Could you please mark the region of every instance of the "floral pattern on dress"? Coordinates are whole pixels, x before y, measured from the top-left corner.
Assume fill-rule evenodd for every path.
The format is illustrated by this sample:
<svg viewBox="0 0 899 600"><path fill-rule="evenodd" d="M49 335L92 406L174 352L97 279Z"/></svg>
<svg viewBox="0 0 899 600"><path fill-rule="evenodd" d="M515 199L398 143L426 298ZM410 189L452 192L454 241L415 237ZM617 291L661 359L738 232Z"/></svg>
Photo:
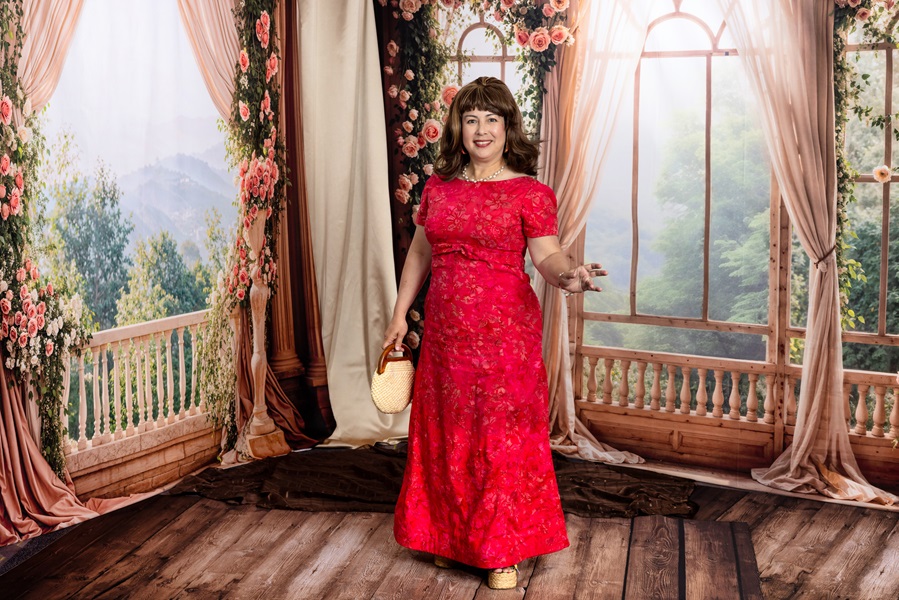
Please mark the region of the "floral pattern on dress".
<svg viewBox="0 0 899 600"><path fill-rule="evenodd" d="M395 536L399 544L485 569L505 567L530 557L563 549L569 545L549 446L547 377L542 358L542 319L539 304L523 266L527 238L557 234L556 199L551 189L529 177L477 183L456 179L445 182L435 175L426 183L418 216L432 248L431 281L425 304L425 328L414 388L409 434L409 455L395 520Z"/></svg>

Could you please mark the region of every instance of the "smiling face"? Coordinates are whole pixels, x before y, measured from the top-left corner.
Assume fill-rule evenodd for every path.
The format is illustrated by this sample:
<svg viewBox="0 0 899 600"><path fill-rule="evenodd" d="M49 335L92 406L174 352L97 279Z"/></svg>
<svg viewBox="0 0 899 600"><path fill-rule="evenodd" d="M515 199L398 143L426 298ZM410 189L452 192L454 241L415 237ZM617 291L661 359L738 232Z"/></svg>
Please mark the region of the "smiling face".
<svg viewBox="0 0 899 600"><path fill-rule="evenodd" d="M471 110L464 113L462 117L462 142L473 163L486 167L501 162L506 140L505 122L502 116L486 110Z"/></svg>

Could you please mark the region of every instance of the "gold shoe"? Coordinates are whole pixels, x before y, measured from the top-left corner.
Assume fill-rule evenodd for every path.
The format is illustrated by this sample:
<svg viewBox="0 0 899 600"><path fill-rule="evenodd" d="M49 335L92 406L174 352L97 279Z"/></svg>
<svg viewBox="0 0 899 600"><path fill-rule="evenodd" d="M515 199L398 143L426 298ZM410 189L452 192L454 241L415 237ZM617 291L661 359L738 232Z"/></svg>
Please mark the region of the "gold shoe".
<svg viewBox="0 0 899 600"><path fill-rule="evenodd" d="M509 572L501 572L492 570L488 572L488 586L492 589L511 589L517 587L518 572L519 572L517 565L514 565L510 568L514 569Z"/></svg>
<svg viewBox="0 0 899 600"><path fill-rule="evenodd" d="M434 555L434 564L439 568L448 569L454 566L453 562L449 559L442 557L443 556Z"/></svg>

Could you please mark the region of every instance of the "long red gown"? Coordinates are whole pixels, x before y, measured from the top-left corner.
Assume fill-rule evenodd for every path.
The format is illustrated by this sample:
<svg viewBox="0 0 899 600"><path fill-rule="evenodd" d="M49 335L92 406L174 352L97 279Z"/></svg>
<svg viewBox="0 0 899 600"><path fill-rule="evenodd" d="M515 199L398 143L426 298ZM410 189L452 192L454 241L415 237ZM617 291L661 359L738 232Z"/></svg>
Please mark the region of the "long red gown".
<svg viewBox="0 0 899 600"><path fill-rule="evenodd" d="M401 545L486 569L506 567L529 557L561 550L569 545L549 446L547 377L542 358L542 320L539 304L524 270L525 239L557 234L556 199L551 189L529 177L477 183L457 179L445 181L434 175L426 183L418 216L432 248L431 281L425 304L425 327L413 394L408 459L395 517L395 538Z"/></svg>

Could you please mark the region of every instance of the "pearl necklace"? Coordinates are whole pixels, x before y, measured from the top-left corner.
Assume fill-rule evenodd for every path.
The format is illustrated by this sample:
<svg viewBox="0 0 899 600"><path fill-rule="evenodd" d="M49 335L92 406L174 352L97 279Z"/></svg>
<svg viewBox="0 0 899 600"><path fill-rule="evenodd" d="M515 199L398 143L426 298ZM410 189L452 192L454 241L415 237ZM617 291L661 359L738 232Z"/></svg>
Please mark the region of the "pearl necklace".
<svg viewBox="0 0 899 600"><path fill-rule="evenodd" d="M505 163L498 170L489 176L478 179L470 178L467 173L467 165L463 166L461 177L467 181L474 183L479 183L488 181L493 179L500 175L505 169Z"/></svg>

